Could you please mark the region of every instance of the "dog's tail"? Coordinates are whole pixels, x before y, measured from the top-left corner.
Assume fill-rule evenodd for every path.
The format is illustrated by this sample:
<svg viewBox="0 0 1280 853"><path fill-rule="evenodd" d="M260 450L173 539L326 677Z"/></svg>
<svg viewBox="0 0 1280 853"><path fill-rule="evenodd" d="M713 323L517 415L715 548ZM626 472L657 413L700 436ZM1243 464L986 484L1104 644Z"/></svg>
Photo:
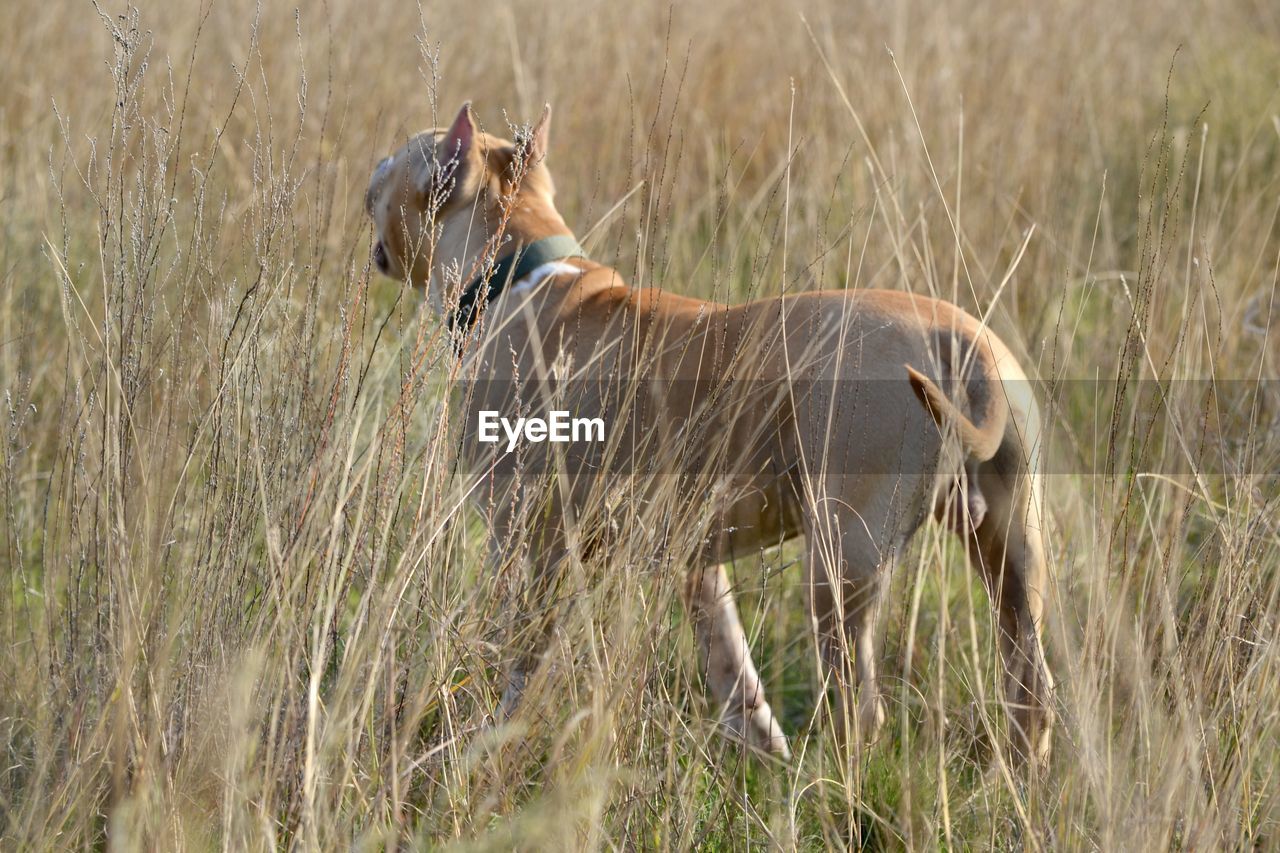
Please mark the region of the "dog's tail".
<svg viewBox="0 0 1280 853"><path fill-rule="evenodd" d="M961 411L934 382L910 366L906 365L910 383L917 397L939 427L944 430L954 429L968 457L978 461L985 461L994 456L1004 438L1008 415L1007 407L997 394L984 393L980 395L985 401L977 423Z"/></svg>

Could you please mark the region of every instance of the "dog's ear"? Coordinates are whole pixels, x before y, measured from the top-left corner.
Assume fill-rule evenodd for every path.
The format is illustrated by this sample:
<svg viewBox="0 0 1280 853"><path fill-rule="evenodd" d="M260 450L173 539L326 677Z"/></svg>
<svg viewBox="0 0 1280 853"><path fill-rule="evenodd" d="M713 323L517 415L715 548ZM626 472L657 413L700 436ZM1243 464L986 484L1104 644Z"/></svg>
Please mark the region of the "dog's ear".
<svg viewBox="0 0 1280 853"><path fill-rule="evenodd" d="M464 103L451 125L435 149L434 155L423 159L414 175L419 195L425 199L437 174L450 176L455 180L461 180L466 171L466 165L472 155L477 130L470 101Z"/></svg>
<svg viewBox="0 0 1280 853"><path fill-rule="evenodd" d="M475 122L471 107L471 102L467 101L463 105L445 136L444 145L442 151L444 162L448 163L456 158L459 163L465 161L471 150L476 131Z"/></svg>
<svg viewBox="0 0 1280 853"><path fill-rule="evenodd" d="M531 165L536 165L546 158L549 142L549 129L551 117L551 107L549 103L544 105L544 110L539 120L532 130L529 139L529 161Z"/></svg>

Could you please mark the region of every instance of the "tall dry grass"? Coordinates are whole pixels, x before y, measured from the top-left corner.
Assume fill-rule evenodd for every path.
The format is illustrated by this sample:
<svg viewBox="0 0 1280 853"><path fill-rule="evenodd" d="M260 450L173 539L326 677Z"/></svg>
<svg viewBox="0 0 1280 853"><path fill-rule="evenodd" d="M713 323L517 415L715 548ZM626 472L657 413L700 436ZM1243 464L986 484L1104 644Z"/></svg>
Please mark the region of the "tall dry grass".
<svg viewBox="0 0 1280 853"><path fill-rule="evenodd" d="M710 2L682 7L561 0L372 8L365 4L148 3L140 9L51 0L12 12L0 38L0 277L0 562L5 566L0 677L0 839L15 848L315 847L737 847L1266 848L1280 843L1280 630L1278 200L1280 180L1280 10L1267 2L1090 4ZM1047 622L1060 721L1052 765L1033 780L1004 771L998 677L986 598L952 546L934 531L921 536L887 596L882 652L890 731L863 755L838 755L812 718L816 676L791 545L732 567L766 682L796 741L793 764L767 767L716 737L675 593L704 518L673 517L661 503L619 509L617 547L583 562L569 581L548 663L513 725L490 726L522 579L485 569L484 531L464 500L465 478L451 466L447 346L418 296L371 274L361 196L372 165L414 130L442 122L467 97L495 132L556 104L551 164L565 218L633 282L729 300L816 286L911 288L985 312L1039 378L1054 448L1048 488L1055 592Z"/></svg>

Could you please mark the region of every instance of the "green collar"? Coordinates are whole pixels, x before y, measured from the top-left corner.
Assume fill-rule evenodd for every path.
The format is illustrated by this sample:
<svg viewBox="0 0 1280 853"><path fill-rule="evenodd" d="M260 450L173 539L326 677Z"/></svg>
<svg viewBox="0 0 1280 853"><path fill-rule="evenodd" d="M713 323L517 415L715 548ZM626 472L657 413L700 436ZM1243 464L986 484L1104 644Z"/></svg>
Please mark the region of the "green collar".
<svg viewBox="0 0 1280 853"><path fill-rule="evenodd" d="M483 307L498 297L509 284L520 280L544 264L573 257L585 257L586 253L572 235L558 235L538 240L526 246L517 247L516 251L493 264L491 271L483 273L463 290L458 306L446 319L450 331L469 331L476 321Z"/></svg>

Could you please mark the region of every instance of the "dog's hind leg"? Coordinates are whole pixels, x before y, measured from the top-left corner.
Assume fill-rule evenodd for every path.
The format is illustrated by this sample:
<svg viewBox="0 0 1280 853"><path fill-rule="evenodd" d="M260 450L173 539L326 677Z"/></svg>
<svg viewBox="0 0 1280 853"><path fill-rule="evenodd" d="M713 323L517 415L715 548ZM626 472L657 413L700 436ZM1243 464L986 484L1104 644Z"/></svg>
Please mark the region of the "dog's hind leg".
<svg viewBox="0 0 1280 853"><path fill-rule="evenodd" d="M980 571L998 617L999 644L1005 671L1005 692L1014 757L1019 761L1044 761L1049 754L1052 716L1049 704L1052 680L1044 660L1040 637L1043 608L1048 581L1038 485L1034 474L1029 471L1018 442L1010 442L978 470L979 485L986 500L986 514L977 528L966 531L967 551L971 563Z"/></svg>
<svg viewBox="0 0 1280 853"><path fill-rule="evenodd" d="M764 694L763 686L751 657L746 635L741 624L726 571L722 565L708 565L690 570L686 579L685 599L692 618L698 648L709 691L721 710L721 722L732 735L753 748L784 758L790 757L786 738Z"/></svg>
<svg viewBox="0 0 1280 853"><path fill-rule="evenodd" d="M856 514L840 508L819 524L810 523L808 560L810 611L827 686L835 688L836 698L833 710L836 736L841 747L872 742L886 719L876 679L875 634L881 584L893 566L892 550L879 549Z"/></svg>

